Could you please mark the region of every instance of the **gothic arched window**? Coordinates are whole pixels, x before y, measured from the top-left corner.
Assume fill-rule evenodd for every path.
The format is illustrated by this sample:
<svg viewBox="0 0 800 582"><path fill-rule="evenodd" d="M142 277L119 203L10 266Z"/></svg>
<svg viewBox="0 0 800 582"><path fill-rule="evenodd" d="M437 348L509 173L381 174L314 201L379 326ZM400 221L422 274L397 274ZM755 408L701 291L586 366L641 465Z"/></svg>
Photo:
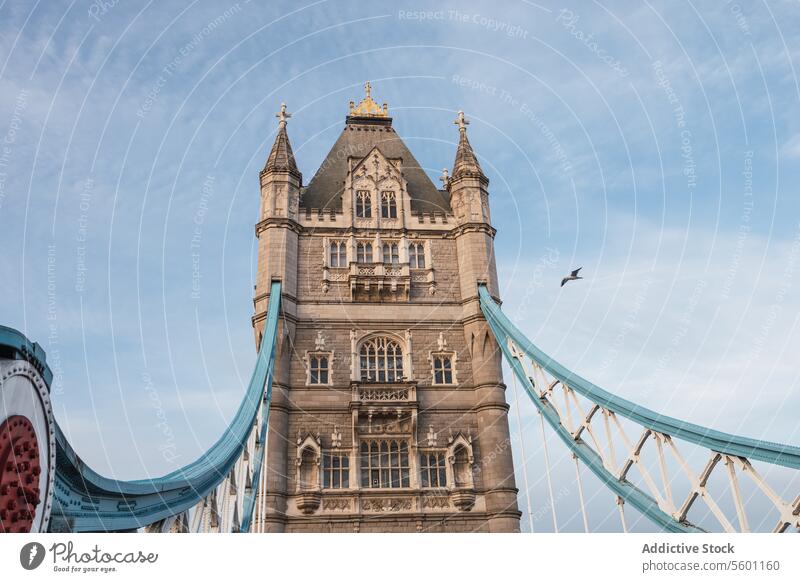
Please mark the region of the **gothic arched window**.
<svg viewBox="0 0 800 582"><path fill-rule="evenodd" d="M362 263L369 263L373 262L373 252L372 243L366 242L358 242L357 245L357 262Z"/></svg>
<svg viewBox="0 0 800 582"><path fill-rule="evenodd" d="M381 218L397 218L397 207L395 193L392 191L383 191L381 195Z"/></svg>
<svg viewBox="0 0 800 582"><path fill-rule="evenodd" d="M346 243L343 241L334 241L330 243L329 258L329 267L343 267L347 266L347 254Z"/></svg>
<svg viewBox="0 0 800 582"><path fill-rule="evenodd" d="M425 251L423 243L411 243L409 246L409 258L410 268L418 268L420 269L425 268Z"/></svg>
<svg viewBox="0 0 800 582"><path fill-rule="evenodd" d="M403 381L403 359L402 348L397 341L384 337L375 337L364 342L360 349L360 376L362 382L375 382L382 383Z"/></svg>
<svg viewBox="0 0 800 582"><path fill-rule="evenodd" d="M397 243L384 243L382 248L383 258L383 263L390 263L395 265L399 263L399 248Z"/></svg>
<svg viewBox="0 0 800 582"><path fill-rule="evenodd" d="M371 218L372 214L371 197L370 192L365 190L358 190L356 196L356 216L359 218Z"/></svg>

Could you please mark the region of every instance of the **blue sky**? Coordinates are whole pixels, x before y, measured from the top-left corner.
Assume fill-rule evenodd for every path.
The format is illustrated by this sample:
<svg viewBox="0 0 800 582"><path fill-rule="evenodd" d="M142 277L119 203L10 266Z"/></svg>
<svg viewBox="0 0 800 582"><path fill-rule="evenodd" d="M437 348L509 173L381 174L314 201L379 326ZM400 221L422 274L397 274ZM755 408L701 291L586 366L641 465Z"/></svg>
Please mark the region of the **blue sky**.
<svg viewBox="0 0 800 582"><path fill-rule="evenodd" d="M800 89L796 73L800 16L793 2L700 5L680 2L561 3L421 2L76 2L0 2L0 293L0 322L20 329L47 349L59 379L54 387L57 415L76 448L97 470L129 479L163 473L193 459L217 437L238 404L255 357L250 324L259 174L277 128L274 114L284 100L293 114L288 132L307 183L340 131L349 100L361 98L363 81L371 80L376 101L388 101L395 127L434 180L453 160L458 133L452 122L459 108L470 118L469 137L488 175L504 308L541 348L600 385L659 411L728 431L798 444L799 263ZM560 276L580 265L586 280L559 290ZM524 437L538 443L531 408L523 404ZM540 471L532 468L534 499L544 502ZM531 468L539 461L540 447L528 445ZM193 273L201 273L199 296L192 296Z"/></svg>

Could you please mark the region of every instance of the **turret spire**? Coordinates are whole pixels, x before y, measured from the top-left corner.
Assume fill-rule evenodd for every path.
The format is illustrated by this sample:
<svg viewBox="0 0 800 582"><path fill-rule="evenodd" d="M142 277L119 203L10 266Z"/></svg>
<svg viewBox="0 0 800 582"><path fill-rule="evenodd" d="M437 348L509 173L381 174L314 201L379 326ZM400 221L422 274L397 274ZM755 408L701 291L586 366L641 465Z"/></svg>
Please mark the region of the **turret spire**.
<svg viewBox="0 0 800 582"><path fill-rule="evenodd" d="M465 117L463 111L459 111L457 119L453 123L459 127L459 142L454 163L451 181L470 176L480 178L486 180L478 161L468 140L466 126L470 123Z"/></svg>
<svg viewBox="0 0 800 582"><path fill-rule="evenodd" d="M296 163L286 129L287 121L292 115L286 111L286 103L282 103L280 111L274 115L279 119L278 132L265 166L263 172L278 171L285 171L300 176L300 173Z"/></svg>

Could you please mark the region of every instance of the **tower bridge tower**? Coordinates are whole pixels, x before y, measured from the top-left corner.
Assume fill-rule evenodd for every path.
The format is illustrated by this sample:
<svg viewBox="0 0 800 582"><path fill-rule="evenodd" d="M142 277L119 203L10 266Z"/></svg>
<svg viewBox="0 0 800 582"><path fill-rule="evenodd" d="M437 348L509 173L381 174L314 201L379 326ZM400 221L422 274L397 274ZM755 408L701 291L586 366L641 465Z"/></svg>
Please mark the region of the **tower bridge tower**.
<svg viewBox="0 0 800 582"><path fill-rule="evenodd" d="M256 528L277 532L519 531L519 522L500 353L479 308L478 283L485 283L495 299L498 293L487 180L467 137L467 120L458 113L459 140L452 174L442 176L443 189L436 187L392 127L387 105L374 102L368 82L365 97L357 105L352 101L344 129L309 184L305 187L287 135L287 108L282 104L277 135L260 178L261 206L256 231L259 252L253 319L256 341L260 341L272 280L281 280L283 311L274 378L267 452L265 522Z"/></svg>

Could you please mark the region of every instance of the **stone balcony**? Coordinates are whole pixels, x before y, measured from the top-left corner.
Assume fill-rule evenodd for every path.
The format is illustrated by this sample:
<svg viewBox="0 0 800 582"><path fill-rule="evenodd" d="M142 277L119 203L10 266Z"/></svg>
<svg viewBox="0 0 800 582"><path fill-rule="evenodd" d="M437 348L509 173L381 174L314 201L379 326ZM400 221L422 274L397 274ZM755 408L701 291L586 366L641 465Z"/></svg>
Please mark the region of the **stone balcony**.
<svg viewBox="0 0 800 582"><path fill-rule="evenodd" d="M350 407L353 418L353 425L358 434L381 435L389 436L394 435L409 437L416 434L418 407L416 388L416 383L412 382L388 383L369 383L353 382L351 386L351 398Z"/></svg>
<svg viewBox="0 0 800 582"><path fill-rule="evenodd" d="M391 301L408 301L410 296L411 274L408 263L353 263L349 265L348 279L352 301L374 301L378 302Z"/></svg>
<svg viewBox="0 0 800 582"><path fill-rule="evenodd" d="M431 267L420 269L411 269L409 263L395 263L373 262L364 263L352 262L346 267L323 267L322 286L323 292L327 293L331 288L341 284L349 287L351 301L398 302L409 302L412 283L423 287L432 295L436 293L435 270Z"/></svg>
<svg viewBox="0 0 800 582"><path fill-rule="evenodd" d="M411 383L387 384L358 383L352 385L352 401L370 405L387 405L415 403L417 399L416 396L416 385Z"/></svg>

